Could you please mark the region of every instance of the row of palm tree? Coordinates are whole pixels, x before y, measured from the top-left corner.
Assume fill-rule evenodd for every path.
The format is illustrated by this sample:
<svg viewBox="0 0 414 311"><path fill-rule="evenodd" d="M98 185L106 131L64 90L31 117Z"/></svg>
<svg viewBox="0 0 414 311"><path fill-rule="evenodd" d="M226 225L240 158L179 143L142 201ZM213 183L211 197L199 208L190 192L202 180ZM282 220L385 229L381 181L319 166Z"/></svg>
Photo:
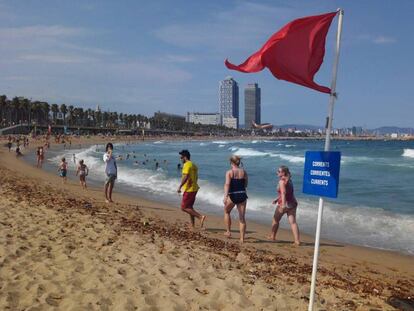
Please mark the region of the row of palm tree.
<svg viewBox="0 0 414 311"><path fill-rule="evenodd" d="M149 118L140 114L130 114L106 111L95 110L63 104L50 104L44 101L36 101L23 97L15 97L9 100L6 95L0 95L0 128L6 127L18 124L25 124L46 126L50 124L53 125L66 125L70 127L91 127L125 129L129 130L145 128L150 124L151 129L155 129L182 132L230 133L235 131L222 126L193 124L185 122L184 118L179 118L173 117L169 118L161 117L157 114Z"/></svg>
<svg viewBox="0 0 414 311"><path fill-rule="evenodd" d="M140 114L130 114L96 110L82 108L64 104L52 104L42 101L35 101L22 97L15 97L9 100L6 95L0 95L0 127L5 127L18 124L55 125L81 126L94 127L112 127L131 129L143 126L149 122L148 118Z"/></svg>

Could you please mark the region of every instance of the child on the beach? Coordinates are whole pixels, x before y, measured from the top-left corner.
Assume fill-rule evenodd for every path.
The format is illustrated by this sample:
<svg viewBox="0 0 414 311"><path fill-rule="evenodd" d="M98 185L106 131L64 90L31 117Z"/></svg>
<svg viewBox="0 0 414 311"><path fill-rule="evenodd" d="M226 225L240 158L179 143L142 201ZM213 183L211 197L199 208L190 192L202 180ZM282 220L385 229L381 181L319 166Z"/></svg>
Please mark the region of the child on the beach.
<svg viewBox="0 0 414 311"><path fill-rule="evenodd" d="M64 157L61 160L61 164L60 162L58 169L60 178L61 176L62 178L62 183L64 183L65 184L67 180L67 167L68 165Z"/></svg>
<svg viewBox="0 0 414 311"><path fill-rule="evenodd" d="M89 171L87 166L84 164L84 160L80 160L77 169L76 175L77 177L79 173L80 183L81 187L84 189L88 188L87 187L86 182L86 176L87 176Z"/></svg>
<svg viewBox="0 0 414 311"><path fill-rule="evenodd" d="M42 168L43 163L44 159L44 151L43 147L38 147L37 152L37 166L38 168Z"/></svg>

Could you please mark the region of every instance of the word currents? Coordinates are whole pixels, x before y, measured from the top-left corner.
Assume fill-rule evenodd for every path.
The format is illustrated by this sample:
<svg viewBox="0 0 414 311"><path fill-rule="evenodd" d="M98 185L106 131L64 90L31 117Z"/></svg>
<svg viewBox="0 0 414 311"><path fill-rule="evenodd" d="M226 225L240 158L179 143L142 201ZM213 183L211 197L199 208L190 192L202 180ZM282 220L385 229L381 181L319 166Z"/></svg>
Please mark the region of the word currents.
<svg viewBox="0 0 414 311"><path fill-rule="evenodd" d="M320 196L336 198L338 193L339 180L340 162L341 155L340 152L308 151L305 156L304 178L303 183L303 193Z"/></svg>

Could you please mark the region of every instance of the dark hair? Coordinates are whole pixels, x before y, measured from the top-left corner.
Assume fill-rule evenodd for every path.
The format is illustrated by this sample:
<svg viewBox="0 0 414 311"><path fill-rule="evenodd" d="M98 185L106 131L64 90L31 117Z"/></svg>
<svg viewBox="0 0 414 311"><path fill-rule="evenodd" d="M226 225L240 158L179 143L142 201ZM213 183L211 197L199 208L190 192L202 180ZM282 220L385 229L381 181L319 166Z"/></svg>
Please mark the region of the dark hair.
<svg viewBox="0 0 414 311"><path fill-rule="evenodd" d="M113 149L113 144L111 143L107 143L105 150L107 153L109 146L113 151L114 147Z"/></svg>
<svg viewBox="0 0 414 311"><path fill-rule="evenodd" d="M191 153L187 150L183 150L179 152L180 155L187 158L189 161L191 156L190 154Z"/></svg>
<svg viewBox="0 0 414 311"><path fill-rule="evenodd" d="M291 176L291 174L289 168L286 166L283 165L278 168L284 173L284 175L290 178Z"/></svg>

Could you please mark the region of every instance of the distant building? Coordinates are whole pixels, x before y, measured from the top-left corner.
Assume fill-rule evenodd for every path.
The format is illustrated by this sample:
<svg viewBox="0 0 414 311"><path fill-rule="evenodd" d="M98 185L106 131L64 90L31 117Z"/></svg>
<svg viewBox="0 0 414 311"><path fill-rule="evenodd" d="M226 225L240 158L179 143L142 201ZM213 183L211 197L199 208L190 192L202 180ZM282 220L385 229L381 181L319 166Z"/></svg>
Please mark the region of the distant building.
<svg viewBox="0 0 414 311"><path fill-rule="evenodd" d="M238 127L238 120L239 119L230 117L231 118L222 118L222 125L226 127L231 128L237 129Z"/></svg>
<svg viewBox="0 0 414 311"><path fill-rule="evenodd" d="M231 77L227 77L223 80L219 82L219 111L221 119L222 125L224 125L224 119L231 118L236 118L236 128L238 128L239 120L239 92L238 83Z"/></svg>
<svg viewBox="0 0 414 311"><path fill-rule="evenodd" d="M219 125L221 122L220 114L218 113L206 113L194 112L192 113L188 112L187 115L187 119L186 121L190 123L208 125Z"/></svg>
<svg viewBox="0 0 414 311"><path fill-rule="evenodd" d="M254 122L260 125L261 121L261 89L259 88L257 82L253 84L248 84L244 90L245 106L245 128L248 129L252 128L253 121Z"/></svg>
<svg viewBox="0 0 414 311"><path fill-rule="evenodd" d="M363 131L362 127L359 127L353 126L351 130L352 135L354 136L358 136L362 135Z"/></svg>

